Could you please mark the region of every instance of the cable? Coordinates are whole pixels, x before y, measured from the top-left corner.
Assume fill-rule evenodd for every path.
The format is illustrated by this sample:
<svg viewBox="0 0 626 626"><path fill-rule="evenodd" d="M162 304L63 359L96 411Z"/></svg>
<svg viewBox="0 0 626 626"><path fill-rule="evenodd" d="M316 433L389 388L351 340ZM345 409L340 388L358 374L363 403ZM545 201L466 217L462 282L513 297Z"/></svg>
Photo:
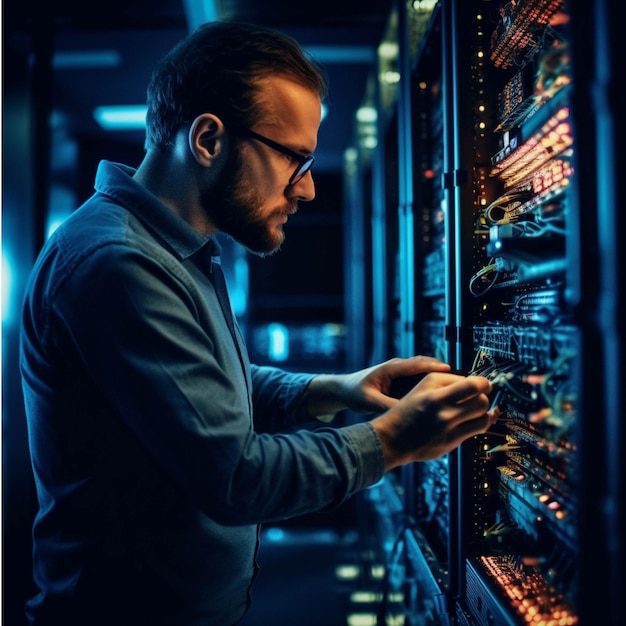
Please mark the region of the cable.
<svg viewBox="0 0 626 626"><path fill-rule="evenodd" d="M496 283L501 273L497 270L497 266L493 258L490 263L482 268L471 277L469 285L470 293L476 297L483 295L489 291ZM475 287L476 282L480 279L484 279L485 275L494 272L494 277L490 280L489 284L480 291L478 291Z"/></svg>

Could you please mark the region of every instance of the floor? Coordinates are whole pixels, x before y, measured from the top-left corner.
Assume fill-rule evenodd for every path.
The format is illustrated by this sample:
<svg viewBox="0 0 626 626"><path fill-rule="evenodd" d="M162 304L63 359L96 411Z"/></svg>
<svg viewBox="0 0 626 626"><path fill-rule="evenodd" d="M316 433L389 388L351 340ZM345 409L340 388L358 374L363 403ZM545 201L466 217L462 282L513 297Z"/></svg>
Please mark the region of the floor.
<svg viewBox="0 0 626 626"><path fill-rule="evenodd" d="M354 531L343 531L339 533L331 528L286 528L274 527L263 531L259 556L260 572L252 590L252 606L241 626L377 626L376 611L380 594L376 594L376 588L380 583L372 579L372 568L364 565L363 552L359 544L358 534Z"/></svg>

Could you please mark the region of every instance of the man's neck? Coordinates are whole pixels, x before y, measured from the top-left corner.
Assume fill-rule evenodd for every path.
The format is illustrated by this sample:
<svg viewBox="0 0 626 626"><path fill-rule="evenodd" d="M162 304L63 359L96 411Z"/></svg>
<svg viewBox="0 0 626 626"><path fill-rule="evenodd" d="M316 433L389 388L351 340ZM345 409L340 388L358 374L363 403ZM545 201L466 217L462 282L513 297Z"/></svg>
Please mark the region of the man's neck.
<svg viewBox="0 0 626 626"><path fill-rule="evenodd" d="M218 231L208 219L206 212L202 209L196 182L190 172L190 168L169 154L148 151L134 175L134 179L143 186L175 213L185 220L197 231L203 235L209 235Z"/></svg>

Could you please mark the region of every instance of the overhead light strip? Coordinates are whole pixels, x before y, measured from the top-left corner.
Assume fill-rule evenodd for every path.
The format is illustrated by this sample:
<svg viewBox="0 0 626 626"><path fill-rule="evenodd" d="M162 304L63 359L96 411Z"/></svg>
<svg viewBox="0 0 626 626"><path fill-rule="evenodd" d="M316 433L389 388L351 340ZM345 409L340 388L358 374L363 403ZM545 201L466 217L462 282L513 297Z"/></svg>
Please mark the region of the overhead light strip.
<svg viewBox="0 0 626 626"><path fill-rule="evenodd" d="M305 49L310 55L319 62L327 64L369 64L374 62L376 58L375 48L369 46L317 45L305 47Z"/></svg>
<svg viewBox="0 0 626 626"><path fill-rule="evenodd" d="M145 125L147 105L111 105L109 106L100 106L93 110L93 117L103 129L108 131L115 130L141 130L145 129Z"/></svg>
<svg viewBox="0 0 626 626"><path fill-rule="evenodd" d="M58 70L93 68L118 67L121 64L122 58L118 50L108 49L90 50L60 51L54 53L52 61L53 68Z"/></svg>
<svg viewBox="0 0 626 626"><path fill-rule="evenodd" d="M117 105L99 106L94 109L93 113L93 117L102 128L107 131L128 130L141 130L145 129L145 125L147 105ZM322 121L326 118L328 111L328 106L324 103L322 105Z"/></svg>

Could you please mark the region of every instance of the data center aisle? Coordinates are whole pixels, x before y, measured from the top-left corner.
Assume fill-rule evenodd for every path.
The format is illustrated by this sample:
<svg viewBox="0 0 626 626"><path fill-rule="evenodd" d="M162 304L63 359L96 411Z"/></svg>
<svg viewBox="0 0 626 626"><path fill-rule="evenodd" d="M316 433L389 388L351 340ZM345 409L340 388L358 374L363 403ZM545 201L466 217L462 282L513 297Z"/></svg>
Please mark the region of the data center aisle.
<svg viewBox="0 0 626 626"><path fill-rule="evenodd" d="M361 590L363 578L362 554L356 532L326 528L271 527L263 530L259 557L260 573L253 587L252 606L241 626L349 626L355 623L355 616L359 623L376 624L373 614L363 620L363 608L355 606L355 592Z"/></svg>

